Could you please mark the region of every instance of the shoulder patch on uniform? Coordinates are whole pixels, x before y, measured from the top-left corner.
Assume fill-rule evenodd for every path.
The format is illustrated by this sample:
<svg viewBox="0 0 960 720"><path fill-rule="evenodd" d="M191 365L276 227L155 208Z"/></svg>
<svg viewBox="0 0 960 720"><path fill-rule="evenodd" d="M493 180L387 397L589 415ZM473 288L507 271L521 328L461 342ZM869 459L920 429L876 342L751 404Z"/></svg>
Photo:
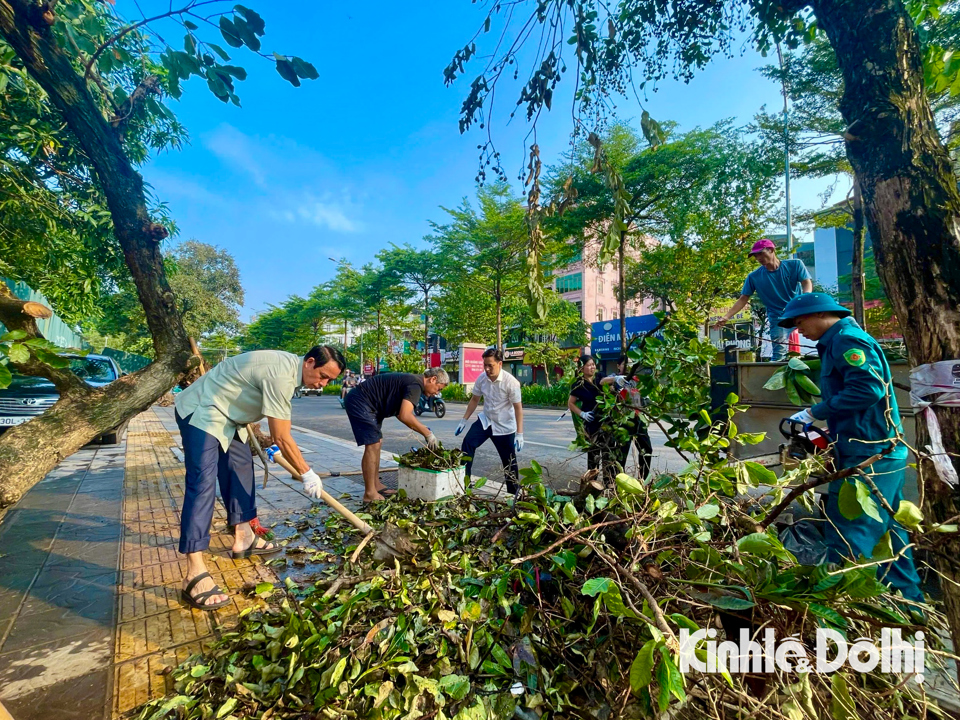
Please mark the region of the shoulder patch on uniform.
<svg viewBox="0 0 960 720"><path fill-rule="evenodd" d="M852 348L844 353L843 356L850 366L859 367L865 364L866 360L866 355L863 350L856 348Z"/></svg>

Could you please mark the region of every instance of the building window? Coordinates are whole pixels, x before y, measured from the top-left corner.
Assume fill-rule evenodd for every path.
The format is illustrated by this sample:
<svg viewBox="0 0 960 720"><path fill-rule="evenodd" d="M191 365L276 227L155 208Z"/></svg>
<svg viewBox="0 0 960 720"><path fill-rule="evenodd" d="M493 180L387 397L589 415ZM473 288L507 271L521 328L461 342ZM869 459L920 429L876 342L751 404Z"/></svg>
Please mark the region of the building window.
<svg viewBox="0 0 960 720"><path fill-rule="evenodd" d="M583 315L582 302L578 301L574 303L577 309L578 315L579 317L583 318Z"/></svg>
<svg viewBox="0 0 960 720"><path fill-rule="evenodd" d="M603 279L598 277L597 280L597 295L602 297L604 290L604 284Z"/></svg>
<svg viewBox="0 0 960 720"><path fill-rule="evenodd" d="M597 321L601 323L604 319L604 310L601 306L601 308L598 308L597 315Z"/></svg>
<svg viewBox="0 0 960 720"><path fill-rule="evenodd" d="M582 290L582 273L572 273L574 274L565 275L557 278L555 282L556 292L563 293L578 291Z"/></svg>

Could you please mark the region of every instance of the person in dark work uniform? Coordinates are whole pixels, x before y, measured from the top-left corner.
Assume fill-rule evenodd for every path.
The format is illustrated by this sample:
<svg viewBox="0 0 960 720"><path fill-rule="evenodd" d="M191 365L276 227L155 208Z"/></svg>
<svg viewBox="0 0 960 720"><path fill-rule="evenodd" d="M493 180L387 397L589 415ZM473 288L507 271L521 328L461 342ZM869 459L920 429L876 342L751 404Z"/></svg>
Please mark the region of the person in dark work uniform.
<svg viewBox="0 0 960 720"><path fill-rule="evenodd" d="M601 449L604 444L601 437L602 419L597 400L603 392L603 385L617 386L625 384L625 378L621 375L603 377L598 374L595 359L589 355L583 355L580 359L581 371L579 376L572 386L567 405L569 411L580 418L584 424L584 431L592 446L588 451L588 469L598 469L602 459L605 466L604 481L608 483L612 482L617 467L623 468L628 456L631 442L637 441L640 460L639 474L643 479L648 474L652 447L644 425L636 418L637 425L629 441L619 445L612 449Z"/></svg>
<svg viewBox="0 0 960 720"><path fill-rule="evenodd" d="M878 342L859 327L849 311L825 293L808 293L796 297L787 304L779 322L783 328L797 327L802 335L816 342L821 361L821 402L794 415L791 419L806 423L827 421L836 470L854 467L893 446L892 450L864 470L895 513L901 503L908 454L906 445L898 440L903 431L889 366ZM839 563L844 558L871 558L875 547L885 533L889 532L894 553L899 554L909 542L906 532L877 501L880 522L864 513L850 521L839 511L839 495L845 483L854 483L856 476L830 482L825 513L830 521L824 529L829 562ZM896 561L881 567L878 577L908 599L924 602L911 551L907 548Z"/></svg>

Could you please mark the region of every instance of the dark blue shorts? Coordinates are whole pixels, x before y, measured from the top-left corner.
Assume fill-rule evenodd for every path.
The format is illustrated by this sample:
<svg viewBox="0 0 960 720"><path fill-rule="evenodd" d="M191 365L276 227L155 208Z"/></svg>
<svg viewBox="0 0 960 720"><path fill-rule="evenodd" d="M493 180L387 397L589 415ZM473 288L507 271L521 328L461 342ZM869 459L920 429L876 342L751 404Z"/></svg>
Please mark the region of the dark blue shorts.
<svg viewBox="0 0 960 720"><path fill-rule="evenodd" d="M382 441L381 420L359 392L350 392L346 397L344 404L348 418L358 446L373 445Z"/></svg>

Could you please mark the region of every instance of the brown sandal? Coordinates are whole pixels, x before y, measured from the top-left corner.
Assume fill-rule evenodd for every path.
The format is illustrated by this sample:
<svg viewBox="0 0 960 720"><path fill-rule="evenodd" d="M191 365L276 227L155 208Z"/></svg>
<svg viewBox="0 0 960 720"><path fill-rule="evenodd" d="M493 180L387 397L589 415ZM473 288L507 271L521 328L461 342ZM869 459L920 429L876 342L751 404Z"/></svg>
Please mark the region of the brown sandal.
<svg viewBox="0 0 960 720"><path fill-rule="evenodd" d="M217 595L225 595L223 592L216 584L212 590L194 595L191 594L191 590L196 586L198 582L206 578L211 578L210 572L203 572L192 579L185 589L181 589L181 599L193 608L206 611L212 611L230 604L231 600L228 598L217 603L203 603L208 598Z"/></svg>

